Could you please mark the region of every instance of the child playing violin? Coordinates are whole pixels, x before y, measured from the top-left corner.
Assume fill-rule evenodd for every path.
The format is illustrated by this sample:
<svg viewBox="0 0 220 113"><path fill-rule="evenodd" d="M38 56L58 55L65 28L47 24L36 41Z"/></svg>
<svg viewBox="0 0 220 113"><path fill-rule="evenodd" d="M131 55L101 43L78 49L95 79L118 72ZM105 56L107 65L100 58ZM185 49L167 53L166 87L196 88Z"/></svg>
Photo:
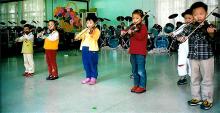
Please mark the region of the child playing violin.
<svg viewBox="0 0 220 113"><path fill-rule="evenodd" d="M22 51L21 51L23 54L24 61L25 71L23 75L27 77L33 76L34 74L35 69L34 67L33 52L33 46L34 36L31 31L31 26L29 24L25 24L24 27L24 35L22 37L18 38L17 37L15 41L18 42L23 42L22 49Z"/></svg>
<svg viewBox="0 0 220 113"><path fill-rule="evenodd" d="M57 22L54 20L50 20L48 23L48 29L50 30L50 34L47 36L43 35L44 32L40 33L37 37L40 37L46 40L44 42L44 47L46 56L46 60L48 67L49 76L45 79L48 80L54 80L59 78L58 74L58 70L56 61L56 57L58 48L59 40L59 32L56 30L57 26Z"/></svg>
<svg viewBox="0 0 220 113"><path fill-rule="evenodd" d="M98 44L98 40L100 36L100 32L98 28L96 28L95 24L98 20L98 18L94 15L89 15L86 19L87 23L86 21L87 28L83 30L77 35L76 34L75 40L82 40L81 43L80 50L82 50L82 58L84 69L86 73L86 78L80 82L83 84L87 84L92 85L96 84L96 82L98 75L98 71L97 67L98 63L98 53L99 49Z"/></svg>
<svg viewBox="0 0 220 113"><path fill-rule="evenodd" d="M214 39L214 33L216 29L208 24L205 20L207 15L207 12L208 8L206 4L202 2L197 2L193 4L192 4L191 8L193 17L194 17L195 23L192 24L184 28L183 32L179 34L181 36L177 39L182 42L184 42L188 37L189 48L188 59L189 57L191 68L191 91L192 99L187 103L191 106L201 105L200 106L200 108L206 110L210 109L212 107L214 90L213 82L214 70L214 55L213 51L212 46ZM194 29L201 25L197 30Z"/></svg>
<svg viewBox="0 0 220 113"><path fill-rule="evenodd" d="M178 50L178 64L177 69L179 77L179 80L177 81L177 85L182 85L187 84L187 80L186 76L188 73L189 77L191 75L191 71L189 63L189 59L187 58L188 52L188 40L186 40L186 41L180 44ZM185 24L181 25L178 29L171 33L170 35L173 37L177 35L183 31L184 27L185 27L191 23L193 22L193 18L191 9L187 9L186 11L182 13L182 17L184 18Z"/></svg>
<svg viewBox="0 0 220 113"><path fill-rule="evenodd" d="M122 31L121 34L124 35L127 33L129 34L130 38L130 46L129 53L131 54L130 57L130 61L132 69L132 74L134 78L134 85L131 89L131 92L138 93L142 93L146 91L146 86L147 76L145 66L146 62L147 48L147 37L148 35L146 26L142 23L142 19L144 16L143 10L137 9L133 11L132 16L132 20L133 24L131 25L132 27L127 31Z"/></svg>

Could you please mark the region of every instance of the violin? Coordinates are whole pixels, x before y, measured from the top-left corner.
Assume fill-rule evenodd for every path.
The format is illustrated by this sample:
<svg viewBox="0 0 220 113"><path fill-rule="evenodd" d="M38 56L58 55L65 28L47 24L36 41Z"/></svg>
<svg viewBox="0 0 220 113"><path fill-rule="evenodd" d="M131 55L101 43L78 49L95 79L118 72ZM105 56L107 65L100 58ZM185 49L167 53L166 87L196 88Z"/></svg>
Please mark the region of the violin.
<svg viewBox="0 0 220 113"><path fill-rule="evenodd" d="M139 20L138 19L137 22L131 24L127 29L126 27L125 33L121 34L121 37L125 36L128 32L130 30L132 31L132 35L131 33L132 36L135 32L139 32L142 26L142 24L141 23L137 24L135 24L139 22L138 21L141 21ZM145 15L141 18L142 22L147 14L147 11L145 14ZM149 11L148 10L148 12L149 12Z"/></svg>
<svg viewBox="0 0 220 113"><path fill-rule="evenodd" d="M83 34L88 32L89 30L89 34L92 34L96 28L96 26L98 22L99 21L97 21L92 28L88 28L88 27L82 30L78 35L79 36L83 35Z"/></svg>
<svg viewBox="0 0 220 113"><path fill-rule="evenodd" d="M188 39L197 29L202 28L205 29L205 32L207 30L208 27L212 27L212 26L215 26L211 24L208 24L208 23L206 19L212 14L215 10L218 9L218 7L215 8L206 16L205 20L202 22L201 23L198 23L196 22L194 24L195 29L185 38ZM206 28L206 29L205 28Z"/></svg>
<svg viewBox="0 0 220 113"><path fill-rule="evenodd" d="M215 25L210 23L206 20L207 21L204 21L202 25L199 24L201 23L196 22L192 24L192 28L195 29L197 29L195 28L200 25L200 27L198 27L197 30L199 30L203 32L204 33L206 33L208 28L210 27L215 28L217 27Z"/></svg>
<svg viewBox="0 0 220 113"><path fill-rule="evenodd" d="M135 26L131 27L131 30L135 32L139 32L142 26L141 22L140 24L134 25Z"/></svg>
<svg viewBox="0 0 220 113"><path fill-rule="evenodd" d="M89 34L92 34L96 28L95 24L93 27L89 29Z"/></svg>
<svg viewBox="0 0 220 113"><path fill-rule="evenodd" d="M217 7L215 8L208 14L203 22L199 23L197 22L191 23L193 27L193 31L187 36L185 37L181 37L181 39L182 41L180 42L185 42L188 38L189 40L189 38L195 31L200 30L202 30L205 34L207 32L207 28L212 27L216 27L212 24L209 24L206 19L213 13L214 13L215 10L219 8ZM174 38L176 39L173 39L170 46L168 50L168 51L170 55L170 51L173 44L176 40L178 38ZM187 26L190 25L189 23Z"/></svg>
<svg viewBox="0 0 220 113"><path fill-rule="evenodd" d="M141 23L134 25L135 24L131 24L129 28L126 29L126 31L131 30L132 34L130 35L133 36L135 32L139 32L142 26L142 24Z"/></svg>

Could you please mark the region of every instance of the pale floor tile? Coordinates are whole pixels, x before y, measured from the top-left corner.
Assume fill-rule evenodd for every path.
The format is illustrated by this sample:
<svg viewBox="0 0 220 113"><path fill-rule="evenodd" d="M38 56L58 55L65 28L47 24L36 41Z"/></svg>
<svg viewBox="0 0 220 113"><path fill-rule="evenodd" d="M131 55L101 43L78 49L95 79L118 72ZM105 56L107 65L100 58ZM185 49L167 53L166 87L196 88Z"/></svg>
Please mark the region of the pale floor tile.
<svg viewBox="0 0 220 113"><path fill-rule="evenodd" d="M135 94L130 92L133 82L129 77L131 73L131 68L127 51L119 50L102 50L99 55L99 71L98 82L95 86L83 85L79 82L85 77L80 52L76 55L69 52L60 51L57 56L58 68L60 79L53 81L49 81L45 80L48 74L46 65L43 53L35 53L34 58L36 69L36 74L31 78L26 78L22 76L24 69L22 56L1 59L0 69L1 79L1 112L4 113L220 113L220 68L220 59L216 57L215 76L215 92L214 105L212 109L208 111L201 110L198 106L194 107L188 106L186 102L191 98L189 84L182 86L177 86L176 83L178 79L176 67L177 61L177 55L175 54L171 56L165 55L148 55L146 67L147 71L147 92L142 94ZM65 54L69 54L68 58Z"/></svg>

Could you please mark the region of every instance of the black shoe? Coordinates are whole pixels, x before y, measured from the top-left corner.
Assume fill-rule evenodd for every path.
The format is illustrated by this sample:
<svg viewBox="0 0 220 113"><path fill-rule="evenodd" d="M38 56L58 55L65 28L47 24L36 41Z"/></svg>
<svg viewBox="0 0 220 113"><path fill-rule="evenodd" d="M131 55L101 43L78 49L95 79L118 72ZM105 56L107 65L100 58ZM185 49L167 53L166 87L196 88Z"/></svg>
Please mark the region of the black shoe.
<svg viewBox="0 0 220 113"><path fill-rule="evenodd" d="M193 99L189 101L188 100L188 105L193 106L201 105L202 103L202 101L201 100Z"/></svg>
<svg viewBox="0 0 220 113"><path fill-rule="evenodd" d="M46 80L50 80L52 77L52 75L49 75L46 79Z"/></svg>
<svg viewBox="0 0 220 113"><path fill-rule="evenodd" d="M47 77L46 80L54 80L60 78L57 76L53 76L51 75Z"/></svg>
<svg viewBox="0 0 220 113"><path fill-rule="evenodd" d="M184 79L180 79L177 81L177 85L182 85L187 84L187 79L185 77Z"/></svg>
<svg viewBox="0 0 220 113"><path fill-rule="evenodd" d="M200 106L201 109L205 110L209 110L212 106L213 104L209 102L206 100L204 101L203 102Z"/></svg>
<svg viewBox="0 0 220 113"><path fill-rule="evenodd" d="M130 79L134 79L134 77L132 73L130 76Z"/></svg>
<svg viewBox="0 0 220 113"><path fill-rule="evenodd" d="M60 78L57 76L53 76L49 79L52 80L54 80Z"/></svg>

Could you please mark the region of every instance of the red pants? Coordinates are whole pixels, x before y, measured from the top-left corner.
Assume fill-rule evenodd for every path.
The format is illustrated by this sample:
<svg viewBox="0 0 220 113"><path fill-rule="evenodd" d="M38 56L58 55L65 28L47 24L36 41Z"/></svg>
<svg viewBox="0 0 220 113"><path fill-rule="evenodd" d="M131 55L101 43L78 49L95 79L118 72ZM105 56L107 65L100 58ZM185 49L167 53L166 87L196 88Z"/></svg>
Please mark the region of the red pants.
<svg viewBox="0 0 220 113"><path fill-rule="evenodd" d="M58 72L56 60L56 56L57 50L45 50L46 58L46 63L47 61L49 75L51 75L55 77L58 76Z"/></svg>

